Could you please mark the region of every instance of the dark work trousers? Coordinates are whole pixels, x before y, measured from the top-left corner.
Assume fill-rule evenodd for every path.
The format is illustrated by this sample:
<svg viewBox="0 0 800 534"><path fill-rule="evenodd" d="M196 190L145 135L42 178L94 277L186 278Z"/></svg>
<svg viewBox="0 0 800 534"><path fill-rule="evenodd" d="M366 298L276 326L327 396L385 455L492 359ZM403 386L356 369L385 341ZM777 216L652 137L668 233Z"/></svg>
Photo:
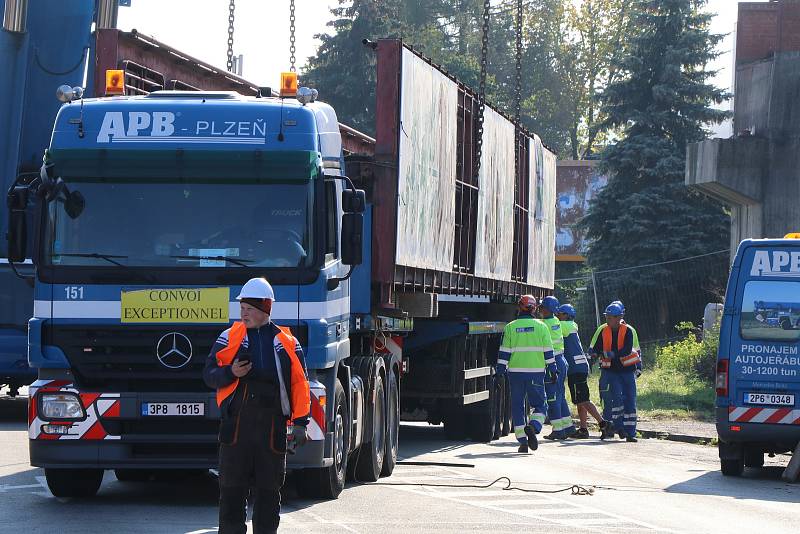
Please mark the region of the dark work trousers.
<svg viewBox="0 0 800 534"><path fill-rule="evenodd" d="M245 523L248 497L253 506L253 532L257 534L277 532L280 519L280 491L285 479L286 465L286 418L280 412L280 402L276 396L268 397L251 394L244 390L244 395L235 403L240 405L233 444L220 443L219 456L219 483L220 489L219 534L243 534L247 531Z"/></svg>

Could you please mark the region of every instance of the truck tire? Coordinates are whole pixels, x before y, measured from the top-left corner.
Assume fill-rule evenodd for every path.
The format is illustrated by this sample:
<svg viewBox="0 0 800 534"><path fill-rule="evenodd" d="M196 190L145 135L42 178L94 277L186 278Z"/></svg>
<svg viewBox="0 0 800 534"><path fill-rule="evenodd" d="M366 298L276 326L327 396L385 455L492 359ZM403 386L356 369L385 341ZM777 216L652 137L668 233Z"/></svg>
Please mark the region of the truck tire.
<svg viewBox="0 0 800 534"><path fill-rule="evenodd" d="M470 438L475 441L488 443L492 441L495 431L495 422L497 418L497 405L494 387L490 384L489 389L490 395L488 399L475 404L475 409L471 411L467 430Z"/></svg>
<svg viewBox="0 0 800 534"><path fill-rule="evenodd" d="M513 426L511 408L512 410L510 388L507 376L503 376L502 382L504 386L503 390L502 409L502 437L508 436L512 432Z"/></svg>
<svg viewBox="0 0 800 534"><path fill-rule="evenodd" d="M365 439L356 455L357 459L354 473L356 481L372 482L377 481L382 471L386 447L386 395L383 374L380 370L375 370L374 388L372 396L374 400L369 406L371 413L369 420L369 429L371 433L369 441Z"/></svg>
<svg viewBox="0 0 800 534"><path fill-rule="evenodd" d="M103 479L104 469L61 469L45 468L45 475L48 487L55 497L66 498L87 498L95 496L99 489Z"/></svg>
<svg viewBox="0 0 800 534"><path fill-rule="evenodd" d="M496 378L495 382L494 393L495 416L493 440L499 439L502 435L503 417L503 387L502 380Z"/></svg>
<svg viewBox="0 0 800 534"><path fill-rule="evenodd" d="M742 475L744 468L744 456L738 458L726 459L720 459L721 471L724 476L733 476L737 477Z"/></svg>
<svg viewBox="0 0 800 534"><path fill-rule="evenodd" d="M449 440L453 440L457 441L464 440L466 436L466 418L463 408L458 407L448 412L444 418L444 430L445 438Z"/></svg>
<svg viewBox="0 0 800 534"><path fill-rule="evenodd" d="M347 459L349 447L349 431L350 425L349 410L346 402L343 386L338 378L335 383L334 394L334 408L333 463L330 467L307 469L302 470L295 476L297 492L301 498L308 498L336 499L344 488L347 469Z"/></svg>
<svg viewBox="0 0 800 534"><path fill-rule="evenodd" d="M381 476L391 476L396 465L399 439L399 424L400 420L399 413L400 406L399 401L399 388L396 374L392 370L388 373L386 414L387 424L385 452Z"/></svg>
<svg viewBox="0 0 800 534"><path fill-rule="evenodd" d="M751 468L759 468L763 467L764 463L764 453L759 449L745 449L744 458L744 466Z"/></svg>
<svg viewBox="0 0 800 534"><path fill-rule="evenodd" d="M781 326L783 330L792 330L792 324L790 319L786 317L784 317L781 321Z"/></svg>

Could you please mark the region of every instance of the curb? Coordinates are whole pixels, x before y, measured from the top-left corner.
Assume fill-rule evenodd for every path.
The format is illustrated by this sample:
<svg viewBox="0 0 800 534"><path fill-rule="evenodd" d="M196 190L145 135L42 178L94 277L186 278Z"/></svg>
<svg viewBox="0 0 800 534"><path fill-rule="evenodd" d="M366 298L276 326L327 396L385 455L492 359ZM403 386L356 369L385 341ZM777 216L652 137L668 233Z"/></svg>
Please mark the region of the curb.
<svg viewBox="0 0 800 534"><path fill-rule="evenodd" d="M637 429L637 431L643 438L650 439L658 439L679 442L702 445L711 445L716 438L705 436L695 436L679 434L672 434L668 432L651 430Z"/></svg>

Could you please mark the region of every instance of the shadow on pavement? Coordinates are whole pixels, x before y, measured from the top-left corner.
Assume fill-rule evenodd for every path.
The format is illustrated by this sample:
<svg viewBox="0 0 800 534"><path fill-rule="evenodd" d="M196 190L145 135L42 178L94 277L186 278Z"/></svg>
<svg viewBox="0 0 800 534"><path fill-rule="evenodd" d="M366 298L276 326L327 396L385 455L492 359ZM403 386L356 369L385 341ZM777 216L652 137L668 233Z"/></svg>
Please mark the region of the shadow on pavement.
<svg viewBox="0 0 800 534"><path fill-rule="evenodd" d="M719 471L709 472L692 479L667 487L664 491L672 493L725 496L741 499L749 499L796 503L800 501L800 485L794 485L783 482L780 477L785 467L779 466L767 466L760 469L746 468L743 477L725 477Z"/></svg>

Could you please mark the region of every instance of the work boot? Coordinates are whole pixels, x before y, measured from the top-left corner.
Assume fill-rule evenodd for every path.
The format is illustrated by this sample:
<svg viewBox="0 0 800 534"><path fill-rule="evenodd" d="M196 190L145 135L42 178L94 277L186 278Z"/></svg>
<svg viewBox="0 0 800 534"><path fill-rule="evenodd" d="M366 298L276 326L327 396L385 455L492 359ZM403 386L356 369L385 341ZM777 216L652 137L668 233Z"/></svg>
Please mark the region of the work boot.
<svg viewBox="0 0 800 534"><path fill-rule="evenodd" d="M536 433L531 425L527 425L524 427L524 431L528 439L528 445L530 449L534 451L538 449L538 441Z"/></svg>
<svg viewBox="0 0 800 534"><path fill-rule="evenodd" d="M590 436L589 432L587 428L580 428L575 431L575 432L571 437L574 439L588 439Z"/></svg>
<svg viewBox="0 0 800 534"><path fill-rule="evenodd" d="M638 441L637 437L629 436L627 437L626 438L626 442L633 443L637 443Z"/></svg>
<svg viewBox="0 0 800 534"><path fill-rule="evenodd" d="M628 437L625 431L621 430L617 433L620 439L625 439ZM613 437L613 432L612 435L611 437Z"/></svg>
<svg viewBox="0 0 800 534"><path fill-rule="evenodd" d="M518 453L527 453L529 452L529 448L527 443L521 443L518 449Z"/></svg>
<svg viewBox="0 0 800 534"><path fill-rule="evenodd" d="M561 436L555 431L554 431L549 434L544 436L544 439L551 440L556 440L561 439Z"/></svg>
<svg viewBox="0 0 800 534"><path fill-rule="evenodd" d="M600 434L600 439L603 440L606 438L607 434L607 430L609 426L609 422L605 420L603 420L599 422Z"/></svg>

